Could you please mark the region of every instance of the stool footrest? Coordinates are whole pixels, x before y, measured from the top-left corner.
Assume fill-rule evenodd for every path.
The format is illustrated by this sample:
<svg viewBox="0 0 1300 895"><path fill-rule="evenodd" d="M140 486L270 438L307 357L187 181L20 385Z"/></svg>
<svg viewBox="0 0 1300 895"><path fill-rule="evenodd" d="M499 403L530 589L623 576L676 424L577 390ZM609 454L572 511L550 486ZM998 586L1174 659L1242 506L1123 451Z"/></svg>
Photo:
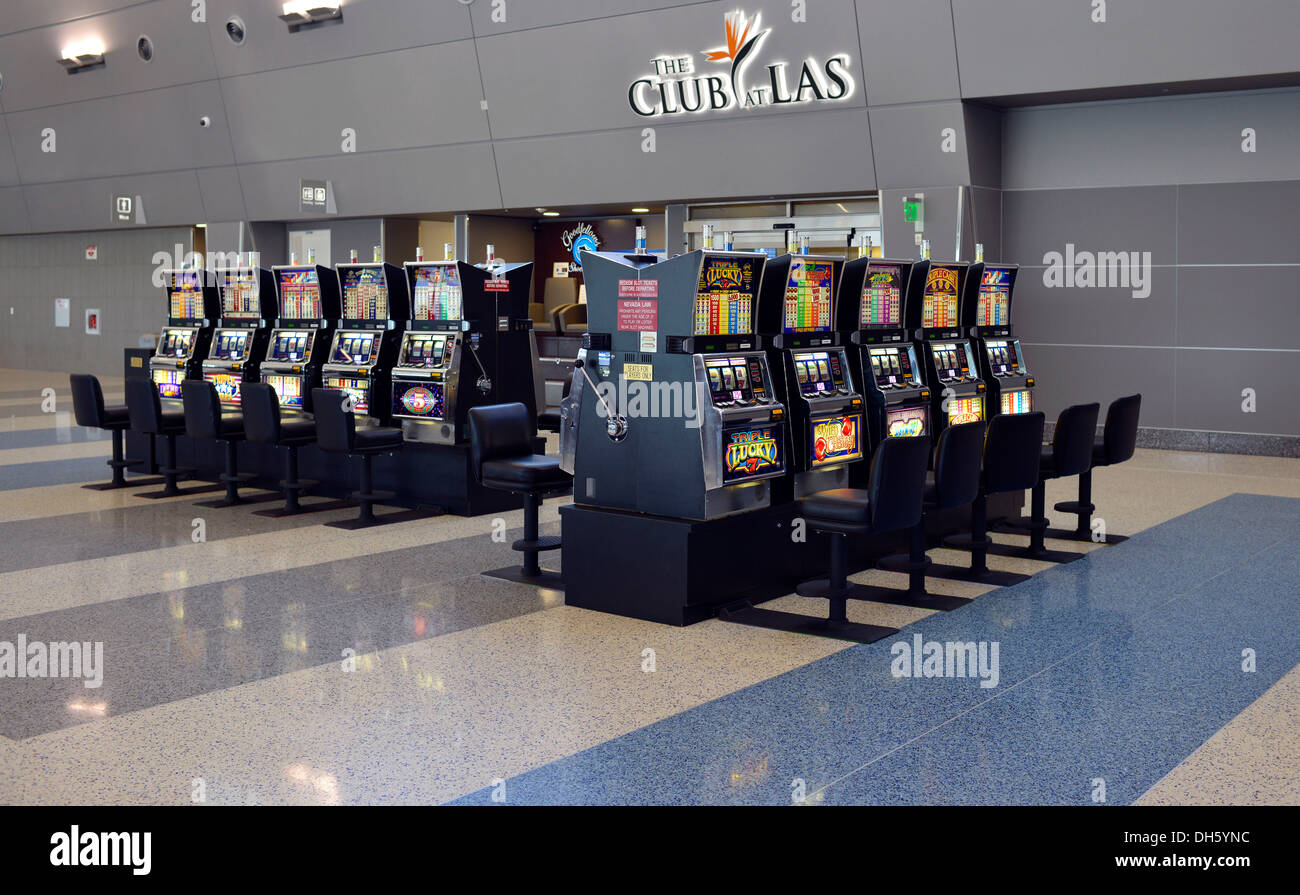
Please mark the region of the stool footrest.
<svg viewBox="0 0 1300 895"><path fill-rule="evenodd" d="M365 493L361 492L356 492L349 496L351 499L359 501L381 502L391 500L393 500L396 496L395 492L389 491L374 490Z"/></svg>
<svg viewBox="0 0 1300 895"><path fill-rule="evenodd" d="M285 480L281 480L278 484L279 488L286 491L296 491L300 492L310 490L320 483L316 480L301 479L291 483Z"/></svg>
<svg viewBox="0 0 1300 895"><path fill-rule="evenodd" d="M558 536L542 536L535 540L519 539L512 543L512 549L516 551L546 551L560 549L562 544L562 538Z"/></svg>
<svg viewBox="0 0 1300 895"><path fill-rule="evenodd" d="M1054 509L1059 512L1074 514L1090 514L1095 512L1096 508L1095 504L1076 501L1063 501L1055 504Z"/></svg>
<svg viewBox="0 0 1300 895"><path fill-rule="evenodd" d="M981 539L977 539L969 533L946 536L942 540L942 546L949 548L970 551L979 548L988 549L994 542L987 535Z"/></svg>
<svg viewBox="0 0 1300 895"><path fill-rule="evenodd" d="M246 473L231 475L221 473L218 477L218 481L225 483L245 484L251 482L256 481L258 477L255 473Z"/></svg>
<svg viewBox="0 0 1300 895"><path fill-rule="evenodd" d="M933 564L927 555L919 561L912 561L909 554L894 554L879 559L875 564L877 568L889 571L909 573L916 571L923 571Z"/></svg>

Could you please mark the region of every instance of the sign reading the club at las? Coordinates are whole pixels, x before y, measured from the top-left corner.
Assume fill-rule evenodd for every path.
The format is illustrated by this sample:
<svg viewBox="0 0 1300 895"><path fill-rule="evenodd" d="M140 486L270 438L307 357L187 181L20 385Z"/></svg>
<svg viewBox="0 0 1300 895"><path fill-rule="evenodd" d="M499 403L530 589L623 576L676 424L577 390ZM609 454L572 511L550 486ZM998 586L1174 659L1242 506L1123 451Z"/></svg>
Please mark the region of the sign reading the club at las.
<svg viewBox="0 0 1300 895"><path fill-rule="evenodd" d="M738 9L724 17L726 45L700 52L698 67L695 55L660 55L650 59L650 71L630 83L627 101L635 113L644 117L659 117L684 113L713 112L760 107L786 107L842 101L851 97L855 87L850 71L850 56L844 52L820 58L811 56L800 63L765 61L763 76L748 80L750 66L762 56L763 45L773 30L761 28L761 14L748 17Z"/></svg>

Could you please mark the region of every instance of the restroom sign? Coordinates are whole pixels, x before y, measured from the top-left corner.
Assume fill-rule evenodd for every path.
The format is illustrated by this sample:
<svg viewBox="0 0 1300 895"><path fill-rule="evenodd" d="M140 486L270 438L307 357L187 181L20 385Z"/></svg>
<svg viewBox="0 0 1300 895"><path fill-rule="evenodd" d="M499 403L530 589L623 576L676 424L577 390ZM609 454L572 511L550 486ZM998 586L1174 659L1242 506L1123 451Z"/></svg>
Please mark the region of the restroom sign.
<svg viewBox="0 0 1300 895"><path fill-rule="evenodd" d="M131 223L134 219L134 200L132 196L128 195L118 195L113 197L113 218L116 223Z"/></svg>

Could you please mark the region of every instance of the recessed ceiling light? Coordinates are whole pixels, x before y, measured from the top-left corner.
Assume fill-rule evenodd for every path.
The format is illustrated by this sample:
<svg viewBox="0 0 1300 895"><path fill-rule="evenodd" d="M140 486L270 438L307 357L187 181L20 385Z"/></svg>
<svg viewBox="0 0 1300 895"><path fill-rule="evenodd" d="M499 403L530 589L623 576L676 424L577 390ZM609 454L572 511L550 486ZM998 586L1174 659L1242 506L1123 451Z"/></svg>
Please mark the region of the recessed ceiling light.
<svg viewBox="0 0 1300 895"><path fill-rule="evenodd" d="M545 211L542 216L549 217L557 217L561 214L556 211Z"/></svg>
<svg viewBox="0 0 1300 895"><path fill-rule="evenodd" d="M633 213L649 213L651 209L643 207L636 207L631 209Z"/></svg>

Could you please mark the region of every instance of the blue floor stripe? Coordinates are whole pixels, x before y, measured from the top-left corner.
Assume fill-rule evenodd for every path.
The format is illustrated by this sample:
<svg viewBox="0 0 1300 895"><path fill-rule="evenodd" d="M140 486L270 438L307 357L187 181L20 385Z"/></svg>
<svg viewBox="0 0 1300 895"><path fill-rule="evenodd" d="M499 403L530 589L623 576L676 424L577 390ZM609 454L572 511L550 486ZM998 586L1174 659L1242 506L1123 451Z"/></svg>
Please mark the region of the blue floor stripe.
<svg viewBox="0 0 1300 895"><path fill-rule="evenodd" d="M112 471L107 465L105 456L5 465L0 466L0 491L76 483L106 482L111 479Z"/></svg>
<svg viewBox="0 0 1300 895"><path fill-rule="evenodd" d="M811 798L828 803L1089 804L1102 779L1108 804L1131 803L1300 661L1300 500L1236 494L1067 565L1054 567L1013 588L997 590L952 613L931 615L885 641L844 651L506 781L506 801L513 804L753 804L789 804L798 779ZM971 679L893 678L891 647L918 634L926 641L998 642L1000 685L987 690ZM468 805L491 802L491 788L457 801ZM1244 649L1257 653L1257 671L1242 671Z"/></svg>

